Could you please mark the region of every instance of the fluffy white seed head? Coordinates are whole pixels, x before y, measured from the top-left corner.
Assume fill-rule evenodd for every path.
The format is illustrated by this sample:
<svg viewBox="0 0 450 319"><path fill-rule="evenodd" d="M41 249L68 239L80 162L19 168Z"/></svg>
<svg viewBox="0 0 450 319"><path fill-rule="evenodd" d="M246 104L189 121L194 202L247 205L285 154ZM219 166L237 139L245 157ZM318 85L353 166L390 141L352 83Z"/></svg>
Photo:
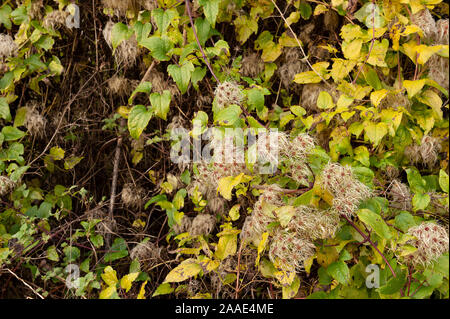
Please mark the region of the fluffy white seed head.
<svg viewBox="0 0 450 319"><path fill-rule="evenodd" d="M121 42L114 52L115 61L119 65L123 64L127 67L132 67L136 62L139 52L135 35L132 35L130 38ZM103 37L108 45L112 50L112 37L111 35L114 24L111 20L108 21L103 30Z"/></svg>
<svg viewBox="0 0 450 319"><path fill-rule="evenodd" d="M421 266L425 267L433 262L449 250L449 238L447 230L443 227L437 224L430 222L424 222L418 226L412 227L408 230L408 234L416 238L406 243L417 248L415 252L405 257L406 262L415 266Z"/></svg>
<svg viewBox="0 0 450 319"><path fill-rule="evenodd" d="M409 187L405 184L400 182L398 179L393 180L388 189L388 197L390 200L390 205L394 208L401 210L411 211L412 206L411 205L412 196Z"/></svg>
<svg viewBox="0 0 450 319"><path fill-rule="evenodd" d="M264 71L264 63L260 57L258 53L253 52L244 56L242 60L240 72L243 76L254 78L255 78Z"/></svg>
<svg viewBox="0 0 450 319"><path fill-rule="evenodd" d="M224 108L232 104L240 105L242 103L243 97L241 90L235 82L225 81L217 86L215 92L215 98L218 108Z"/></svg>
<svg viewBox="0 0 450 319"><path fill-rule="evenodd" d="M11 57L16 56L18 48L12 37L7 34L0 34L0 60Z"/></svg>
<svg viewBox="0 0 450 319"><path fill-rule="evenodd" d="M43 24L44 28L57 30L61 28L62 27L66 26L66 20L70 13L66 11L54 10L53 11L49 13L45 16L43 20Z"/></svg>
<svg viewBox="0 0 450 319"><path fill-rule="evenodd" d="M199 214L193 219L191 227L189 233L190 231L191 236L209 235L213 230L215 226L216 222L216 218L212 215L208 214Z"/></svg>
<svg viewBox="0 0 450 319"><path fill-rule="evenodd" d="M0 175L0 196L3 196L8 194L12 191L13 191L16 185L17 184L13 181L7 176Z"/></svg>
<svg viewBox="0 0 450 319"><path fill-rule="evenodd" d="M24 125L27 129L31 136L39 138L43 138L45 135L45 129L47 122L46 118L39 113L38 108L38 103L33 101L27 104L26 109L26 113Z"/></svg>
<svg viewBox="0 0 450 319"><path fill-rule="evenodd" d="M145 190L141 187L137 187L132 183L128 183L123 186L123 188L121 194L121 198L124 205L131 208L137 209L141 208L144 202L145 192Z"/></svg>
<svg viewBox="0 0 450 319"><path fill-rule="evenodd" d="M429 39L433 37L434 37L437 32L436 24L435 21L430 12L427 8L424 9L418 12L413 15L412 16L411 22L416 25L423 31L425 39Z"/></svg>
<svg viewBox="0 0 450 319"><path fill-rule="evenodd" d="M162 248L157 246L153 243L149 241L145 241L147 242L142 242L137 244L130 252L130 259L137 259L141 265L143 265L145 269L149 269L157 264L161 256L161 252Z"/></svg>

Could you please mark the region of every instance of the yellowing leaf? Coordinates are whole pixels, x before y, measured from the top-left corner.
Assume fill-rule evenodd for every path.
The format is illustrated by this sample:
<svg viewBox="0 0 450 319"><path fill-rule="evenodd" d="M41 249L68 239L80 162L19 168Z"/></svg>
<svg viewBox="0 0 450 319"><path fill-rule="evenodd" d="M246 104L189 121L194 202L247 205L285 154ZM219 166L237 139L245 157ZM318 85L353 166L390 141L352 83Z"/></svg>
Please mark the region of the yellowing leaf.
<svg viewBox="0 0 450 319"><path fill-rule="evenodd" d="M269 234L268 232L264 232L261 237L262 237L258 245L257 251L258 253L255 263L255 266L258 266L259 264L260 259L261 255L265 248L266 247Z"/></svg>
<svg viewBox="0 0 450 319"><path fill-rule="evenodd" d="M236 25L237 36L237 40L243 44L247 41L251 34L257 32L258 28L258 24L256 19L251 19L244 15L239 15L234 21L235 27Z"/></svg>
<svg viewBox="0 0 450 319"><path fill-rule="evenodd" d="M116 272L111 266L107 266L104 270L103 274L101 274L101 276L105 283L109 286L110 286L114 285L118 283L118 280Z"/></svg>
<svg viewBox="0 0 450 319"><path fill-rule="evenodd" d="M283 206L276 209L275 208L275 212L282 227L286 227L289 223L292 217L294 216L295 212L295 208L292 206Z"/></svg>
<svg viewBox="0 0 450 319"><path fill-rule="evenodd" d="M272 62L274 61L281 55L282 51L282 46L279 44L275 44L273 41L266 46L264 48L262 53L261 58L264 62Z"/></svg>
<svg viewBox="0 0 450 319"><path fill-rule="evenodd" d="M388 128L386 124L384 123L380 123L366 122L366 125L364 129L365 131L366 137L375 145L373 146L377 146L383 138L388 132Z"/></svg>
<svg viewBox="0 0 450 319"><path fill-rule="evenodd" d="M382 90L375 91L371 93L370 98L371 101L374 106L377 107L381 101L382 100L385 98L388 92L386 89L382 89Z"/></svg>
<svg viewBox="0 0 450 319"><path fill-rule="evenodd" d="M240 216L239 212L240 206L241 205L237 204L230 209L229 214L230 217L232 221L234 221L238 220Z"/></svg>
<svg viewBox="0 0 450 319"><path fill-rule="evenodd" d="M225 235L221 236L217 245L216 251L215 254L218 259L222 260L226 258L231 255L235 255L237 248L237 234L232 234L230 235Z"/></svg>
<svg viewBox="0 0 450 319"><path fill-rule="evenodd" d="M321 4L319 4L315 7L313 15L315 16L319 15L328 11L328 9L325 5Z"/></svg>
<svg viewBox="0 0 450 319"><path fill-rule="evenodd" d="M290 24L295 23L299 21L300 17L300 12L298 11L294 11L288 16L290 17L286 18L285 27L287 23L287 25L292 25Z"/></svg>
<svg viewBox="0 0 450 319"><path fill-rule="evenodd" d="M359 59L363 41L360 39L356 39L350 42L345 42L345 40L342 44L342 51L344 55L344 57L350 60L357 60Z"/></svg>
<svg viewBox="0 0 450 319"><path fill-rule="evenodd" d="M138 276L140 272L136 272L123 276L120 282L120 284L121 288L126 290L127 293L131 288L134 281Z"/></svg>
<svg viewBox="0 0 450 319"><path fill-rule="evenodd" d="M368 59L367 58L367 63L371 64L371 65L383 67L387 67L387 65L385 61L385 57L388 49L389 47L389 42L387 39L383 39L380 43L380 41L375 41L372 50Z"/></svg>
<svg viewBox="0 0 450 319"><path fill-rule="evenodd" d="M407 80L403 81L403 85L406 89L408 93L408 98L410 98L410 99L422 90L423 86L426 84L426 80L422 79L423 80L414 80L416 81Z"/></svg>
<svg viewBox="0 0 450 319"><path fill-rule="evenodd" d="M438 120L442 120L443 118L443 112L441 108L443 104L442 100L441 99L437 93L432 90L427 90L417 97L418 100L423 103L431 107Z"/></svg>
<svg viewBox="0 0 450 319"><path fill-rule="evenodd" d="M347 60L338 58L334 58L333 60L334 62L330 74L334 81L338 82L348 76L348 75L353 69L356 64L356 61L352 60Z"/></svg>
<svg viewBox="0 0 450 319"><path fill-rule="evenodd" d="M219 181L217 190L225 199L230 200L231 200L231 193L233 188L237 185L242 182L247 182L253 177L245 175L242 173L235 177L231 176L221 178Z"/></svg>
<svg viewBox="0 0 450 319"><path fill-rule="evenodd" d="M99 295L99 299L110 299L116 291L116 286L109 286L101 291Z"/></svg>
<svg viewBox="0 0 450 319"><path fill-rule="evenodd" d="M298 276L296 274L295 277L291 285L289 286L283 286L282 289L282 298L285 299L291 299L296 296L300 287L300 280Z"/></svg>
<svg viewBox="0 0 450 319"><path fill-rule="evenodd" d="M145 299L145 287L147 283L147 281L146 281L141 285L139 293L137 297L137 299Z"/></svg>
<svg viewBox="0 0 450 319"><path fill-rule="evenodd" d="M195 259L189 258L176 267L177 268L172 269L166 277L164 281L165 283L176 282L180 282L192 277L196 275L202 271L202 267L199 265Z"/></svg>
<svg viewBox="0 0 450 319"><path fill-rule="evenodd" d="M123 117L123 118L128 119L128 116L131 110L132 109L126 106L121 106L115 111L119 114Z"/></svg>

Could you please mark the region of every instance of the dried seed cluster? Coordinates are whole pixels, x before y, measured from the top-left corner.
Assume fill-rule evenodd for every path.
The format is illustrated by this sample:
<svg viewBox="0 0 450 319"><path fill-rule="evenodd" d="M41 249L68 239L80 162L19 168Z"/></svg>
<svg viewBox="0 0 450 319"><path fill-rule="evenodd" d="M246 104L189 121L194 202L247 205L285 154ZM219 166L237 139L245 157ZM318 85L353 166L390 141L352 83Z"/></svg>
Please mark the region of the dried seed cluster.
<svg viewBox="0 0 450 319"><path fill-rule="evenodd" d="M216 223L216 219L215 216L208 214L198 214L193 220L189 232L192 236L207 235L211 233L214 228Z"/></svg>
<svg viewBox="0 0 450 319"><path fill-rule="evenodd" d="M177 224L173 225L173 229L176 234L178 235L182 233L187 232L189 231L192 225L192 218L186 215L183 215L183 217L181 220L180 224Z"/></svg>
<svg viewBox="0 0 450 319"><path fill-rule="evenodd" d="M390 93L382 100L378 106L381 109L392 108L397 109L401 107L405 108L406 110L410 110L411 103L407 96L401 93L396 92L394 93Z"/></svg>
<svg viewBox="0 0 450 319"><path fill-rule="evenodd" d="M55 10L53 12L47 13L43 20L43 26L48 29L50 28L56 30L66 25L66 20L69 15L69 12L65 11Z"/></svg>
<svg viewBox="0 0 450 319"><path fill-rule="evenodd" d="M135 35L132 35L129 39L121 42L114 52L114 55L117 65L123 64L127 67L132 67L135 63L139 54L139 50L137 45L137 41ZM112 50L112 40L111 35L114 24L111 20L108 21L103 30L103 37L108 45Z"/></svg>
<svg viewBox="0 0 450 319"><path fill-rule="evenodd" d="M145 265L145 269L149 269L156 265L161 256L162 247L158 247L153 243L149 241L145 241L137 244L130 252L130 259L137 259L141 265Z"/></svg>
<svg viewBox="0 0 450 319"><path fill-rule="evenodd" d="M45 129L47 122L46 118L39 113L38 108L38 104L36 101L32 101L27 104L24 125L32 136L39 138L43 138L45 135Z"/></svg>
<svg viewBox="0 0 450 319"><path fill-rule="evenodd" d="M329 162L324 168L321 175L321 182L323 187L330 192L333 197L333 208L339 213L351 217L357 209L360 202L370 197L371 193L370 189L364 184L354 177L351 168L347 166L345 167L339 164Z"/></svg>
<svg viewBox="0 0 450 319"><path fill-rule="evenodd" d="M390 206L397 209L402 210L410 211L412 207L411 204L412 196L409 187L405 184L400 182L398 179L393 180L388 189L388 197L390 200Z"/></svg>
<svg viewBox="0 0 450 319"><path fill-rule="evenodd" d="M248 54L243 57L241 65L240 72L243 76L254 78L256 77L264 71L264 63L260 57L258 53L253 52Z"/></svg>
<svg viewBox="0 0 450 319"><path fill-rule="evenodd" d="M215 97L216 103L219 108L224 108L232 104L240 105L242 103L243 97L241 90L235 82L225 81L217 86L215 92Z"/></svg>
<svg viewBox="0 0 450 319"><path fill-rule="evenodd" d="M12 37L7 34L1 34L0 32L0 60L14 56L16 56L18 48Z"/></svg>
<svg viewBox="0 0 450 319"><path fill-rule="evenodd" d="M411 16L411 23L416 25L423 31L425 40L434 37L435 33L436 35L437 30L435 21L432 16L429 10L425 8L425 9L418 12Z"/></svg>
<svg viewBox="0 0 450 319"><path fill-rule="evenodd" d="M144 203L145 191L142 187L137 187L132 183L128 183L124 185L121 193L121 197L123 204L127 207L138 209L142 207L143 203Z"/></svg>
<svg viewBox="0 0 450 319"><path fill-rule="evenodd" d="M102 2L105 8L112 9L115 15L120 17L121 16L126 16L127 11L133 8L133 0L102 0Z"/></svg>
<svg viewBox="0 0 450 319"><path fill-rule="evenodd" d="M279 265L284 269L294 269L298 271L303 269L304 262L314 254L315 250L314 240L333 237L339 227L339 215L333 210L321 211L311 207L303 206L298 206L288 224L284 227L280 225L275 228L273 232L274 234L270 242L269 255L270 260ZM263 233L267 231L270 224L277 221L276 217L271 211L270 207L281 207L285 205L282 199L282 190L276 185L270 185L258 199L254 207L252 214L246 218L240 236L242 242L251 242L257 246Z"/></svg>
<svg viewBox="0 0 450 319"><path fill-rule="evenodd" d="M139 83L139 81L135 80L131 80L121 76L116 75L112 77L107 81L109 93L120 96L130 96L134 89Z"/></svg>
<svg viewBox="0 0 450 319"><path fill-rule="evenodd" d="M416 144L415 145L409 146L405 148L405 155L410 162L414 165L419 164L424 164L430 167L432 167L436 164L438 160L438 156L441 149L441 144L439 139L428 135L423 136L420 146Z"/></svg>
<svg viewBox="0 0 450 319"><path fill-rule="evenodd" d="M299 48L294 48L286 47L283 48L282 65L278 68L277 73L283 87L284 88L289 91L295 92L296 94L300 94L302 91L302 85L293 82L296 74L303 72L308 71L308 65L301 60L302 55Z"/></svg>
<svg viewBox="0 0 450 319"><path fill-rule="evenodd" d="M430 222L424 222L417 226L413 227L408 230L408 234L416 237L406 243L417 248L415 252L405 257L407 263L416 266L427 266L449 250L449 237L446 229L440 225Z"/></svg>
<svg viewBox="0 0 450 319"><path fill-rule="evenodd" d="M0 175L0 196L2 196L6 195L12 191L13 191L16 185L16 183L9 178L10 177Z"/></svg>

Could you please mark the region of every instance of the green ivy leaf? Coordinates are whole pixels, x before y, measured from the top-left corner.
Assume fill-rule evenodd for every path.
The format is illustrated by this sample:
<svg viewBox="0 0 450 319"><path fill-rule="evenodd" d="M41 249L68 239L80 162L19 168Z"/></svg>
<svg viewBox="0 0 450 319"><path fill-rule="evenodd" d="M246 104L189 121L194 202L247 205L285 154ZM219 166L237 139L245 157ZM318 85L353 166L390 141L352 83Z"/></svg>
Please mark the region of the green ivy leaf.
<svg viewBox="0 0 450 319"><path fill-rule="evenodd" d="M153 37L142 39L138 44L150 50L152 57L160 61L167 61L171 58L167 54L173 47L174 45L170 39L165 36L160 37L158 36L151 36Z"/></svg>
<svg viewBox="0 0 450 319"><path fill-rule="evenodd" d="M348 267L346 263L342 261L338 261L329 265L327 269L328 274L338 281L340 283L343 285L347 285L349 283L350 277L350 272Z"/></svg>
<svg viewBox="0 0 450 319"><path fill-rule="evenodd" d="M0 8L0 26L3 24L7 30L11 29L12 26L10 18L10 15L12 11L11 7L7 4Z"/></svg>
<svg viewBox="0 0 450 319"><path fill-rule="evenodd" d="M391 235L389 227L387 225L380 215L377 214L368 209L362 209L357 212L357 214L360 220L369 226L382 238L386 239L390 239L392 235Z"/></svg>
<svg viewBox="0 0 450 319"><path fill-rule="evenodd" d="M5 126L1 131L4 137L4 141L12 141L17 140L25 136L25 132L22 131L14 127L10 126Z"/></svg>
<svg viewBox="0 0 450 319"><path fill-rule="evenodd" d="M128 116L128 129L131 135L134 139L138 139L144 130L147 126L153 114L151 110L150 111L143 105L137 105L133 107Z"/></svg>
<svg viewBox="0 0 450 319"><path fill-rule="evenodd" d="M113 243L111 247L111 252L107 253L104 258L104 262L108 263L118 259L128 256L128 252L127 245L125 240L121 238L116 238Z"/></svg>
<svg viewBox="0 0 450 319"><path fill-rule="evenodd" d="M203 10L207 20L208 20L212 27L214 28L215 26L216 19L219 12L219 5L221 1L222 0L198 0L199 4L203 7Z"/></svg>
<svg viewBox="0 0 450 319"><path fill-rule="evenodd" d="M172 64L167 67L167 71L172 77L176 83L182 94L186 93L191 76L195 68L192 62L188 61L180 67L180 66Z"/></svg>
<svg viewBox="0 0 450 319"><path fill-rule="evenodd" d="M11 117L9 105L5 97L0 97L0 118L2 118L8 122L12 120L12 117Z"/></svg>
<svg viewBox="0 0 450 319"><path fill-rule="evenodd" d="M153 9L151 14L161 34L164 34L167 30L168 27L170 23L174 18L178 16L178 12L174 9L163 10L162 8Z"/></svg>
<svg viewBox="0 0 450 319"><path fill-rule="evenodd" d="M169 111L171 99L171 95L170 91L166 90L164 90L163 94L156 93L152 93L150 96L150 100L155 114L157 116L164 120L167 120L167 114Z"/></svg>
<svg viewBox="0 0 450 319"><path fill-rule="evenodd" d="M413 208L415 211L420 210L424 210L429 204L431 199L429 195L427 194L420 193L416 193L413 197L412 200Z"/></svg>

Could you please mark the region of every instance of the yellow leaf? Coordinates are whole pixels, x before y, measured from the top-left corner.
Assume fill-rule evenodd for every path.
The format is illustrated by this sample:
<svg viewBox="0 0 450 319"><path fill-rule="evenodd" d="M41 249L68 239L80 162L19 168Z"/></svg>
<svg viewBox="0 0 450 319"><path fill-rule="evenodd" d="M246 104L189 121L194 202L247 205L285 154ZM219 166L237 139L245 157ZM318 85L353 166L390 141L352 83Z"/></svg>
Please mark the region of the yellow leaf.
<svg viewBox="0 0 450 319"><path fill-rule="evenodd" d="M371 64L371 65L383 67L387 67L387 65L385 61L385 57L388 49L389 47L389 41L386 39L384 39L380 42L375 40L372 50L368 59L367 58L367 63Z"/></svg>
<svg viewBox="0 0 450 319"><path fill-rule="evenodd" d="M137 272L133 273L131 273L122 277L120 284L121 288L126 290L127 293L131 288L134 281L138 276L140 274Z"/></svg>
<svg viewBox="0 0 450 319"><path fill-rule="evenodd" d="M282 286L289 286L292 284L296 277L295 270L291 269L287 270L280 270L274 273L275 277L279 282Z"/></svg>
<svg viewBox="0 0 450 319"><path fill-rule="evenodd" d="M422 65L426 63L431 56L435 54L444 49L445 49L445 46L441 45L432 46L420 45L416 47L417 54L418 53L419 54L417 62ZM448 47L447 45L447 49L448 51Z"/></svg>
<svg viewBox="0 0 450 319"><path fill-rule="evenodd" d="M266 247L269 234L268 232L264 232L261 237L262 237L258 245L257 251L258 253L255 263L255 266L258 266L259 264L260 259L261 255L265 248Z"/></svg>
<svg viewBox="0 0 450 319"><path fill-rule="evenodd" d="M131 110L132 109L126 106L120 106L117 110L116 112L122 116L123 118L128 119L128 116Z"/></svg>
<svg viewBox="0 0 450 319"><path fill-rule="evenodd" d="M244 15L239 15L234 21L237 33L237 40L243 44L247 41L251 34L257 32L258 28L258 24L256 19L252 20L254 19L249 18Z"/></svg>
<svg viewBox="0 0 450 319"><path fill-rule="evenodd" d="M286 227L287 226L294 215L295 213L295 208L292 206L283 206L276 209L275 208L275 212L279 221L282 227Z"/></svg>
<svg viewBox="0 0 450 319"><path fill-rule="evenodd" d="M304 265L305 271L308 275L310 274L310 270L312 266L313 262L316 257L315 255L314 255L310 257L304 261Z"/></svg>
<svg viewBox="0 0 450 319"><path fill-rule="evenodd" d="M111 266L107 266L104 270L104 272L101 276L105 283L109 286L110 286L114 285L118 283L118 280L116 272Z"/></svg>
<svg viewBox="0 0 450 319"><path fill-rule="evenodd" d="M386 124L381 122L381 123L366 122L366 125L364 129L365 131L366 137L376 146L380 143L383 138L388 132L388 128Z"/></svg>
<svg viewBox="0 0 450 319"><path fill-rule="evenodd" d="M112 296L116 291L116 287L113 285L104 289L100 292L99 299L110 299Z"/></svg>
<svg viewBox="0 0 450 319"><path fill-rule="evenodd" d="M227 200L231 200L231 193L233 188L237 185L242 182L247 182L253 178L250 176L244 175L244 173L242 173L237 176L233 177L233 176L224 177L219 180L217 191Z"/></svg>
<svg viewBox="0 0 450 319"><path fill-rule="evenodd" d="M385 98L388 92L386 89L382 89L382 90L375 91L371 93L370 98L371 101L374 106L377 107L381 101L382 100Z"/></svg>
<svg viewBox="0 0 450 319"><path fill-rule="evenodd" d="M300 12L298 11L293 11L286 20L285 25L285 27L287 23L287 26L291 25L293 23L297 23L300 18Z"/></svg>
<svg viewBox="0 0 450 319"><path fill-rule="evenodd" d="M352 60L357 60L359 59L363 41L361 40L363 39L356 39L350 42L343 41L342 46L342 51L344 55L345 58Z"/></svg>
<svg viewBox="0 0 450 319"><path fill-rule="evenodd" d="M137 297L137 299L145 299L145 287L147 283L147 281L146 281L141 285L139 293Z"/></svg>
<svg viewBox="0 0 450 319"><path fill-rule="evenodd" d="M289 286L283 286L282 289L282 298L285 299L291 299L296 296L300 287L300 280L298 276L296 274L295 277L291 285Z"/></svg>
<svg viewBox="0 0 450 319"><path fill-rule="evenodd" d="M298 44L295 38L288 35L287 32L284 32L279 39L278 42L281 46L286 47L297 47L298 45Z"/></svg>
<svg viewBox="0 0 450 319"><path fill-rule="evenodd" d="M334 81L336 82L340 82L340 80L344 79L353 69L356 64L356 61L342 59L338 58L333 58L335 59L331 59L334 61L330 74Z"/></svg>
<svg viewBox="0 0 450 319"><path fill-rule="evenodd" d="M240 208L240 206L241 205L237 204L230 209L229 214L230 217L232 221L234 221L238 220L240 216L239 212Z"/></svg>
<svg viewBox="0 0 450 319"><path fill-rule="evenodd" d="M313 15L315 16L319 15L328 11L328 9L325 5L321 4L319 4L315 7Z"/></svg>
<svg viewBox="0 0 450 319"><path fill-rule="evenodd" d="M221 236L217 245L216 251L215 254L218 259L222 260L226 258L231 255L235 255L237 248L237 237L236 233L231 235L227 235Z"/></svg>
<svg viewBox="0 0 450 319"><path fill-rule="evenodd" d="M417 99L421 102L431 107L438 120L442 120L443 118L443 113L441 108L443 103L441 99L437 93L432 90L428 90L419 95Z"/></svg>
<svg viewBox="0 0 450 319"><path fill-rule="evenodd" d="M177 268L172 269L166 277L164 281L165 282L180 282L185 280L196 275L200 272L202 271L202 267L199 265L195 259L189 258L176 267Z"/></svg>
<svg viewBox="0 0 450 319"><path fill-rule="evenodd" d="M322 79L317 75L317 73L322 76L325 80L329 78L331 76L327 74L327 69L330 63L326 62L318 62L320 63L313 64L312 67L314 71L308 71L297 74L294 78L294 82L301 84L312 83L317 83L321 82Z"/></svg>
<svg viewBox="0 0 450 319"><path fill-rule="evenodd" d="M408 93L408 98L410 99L414 96L420 91L421 91L423 87L426 83L426 80L422 79L423 80L417 80L413 81L409 80L405 80L403 83L403 85L406 89Z"/></svg>
<svg viewBox="0 0 450 319"><path fill-rule="evenodd" d="M281 55L282 51L282 47L280 44L276 44L273 42L269 42L264 48L262 53L261 58L264 62L272 62L274 61Z"/></svg>
<svg viewBox="0 0 450 319"><path fill-rule="evenodd" d="M220 265L220 261L206 257L205 257L199 262L205 274L206 273L213 271L219 267Z"/></svg>

